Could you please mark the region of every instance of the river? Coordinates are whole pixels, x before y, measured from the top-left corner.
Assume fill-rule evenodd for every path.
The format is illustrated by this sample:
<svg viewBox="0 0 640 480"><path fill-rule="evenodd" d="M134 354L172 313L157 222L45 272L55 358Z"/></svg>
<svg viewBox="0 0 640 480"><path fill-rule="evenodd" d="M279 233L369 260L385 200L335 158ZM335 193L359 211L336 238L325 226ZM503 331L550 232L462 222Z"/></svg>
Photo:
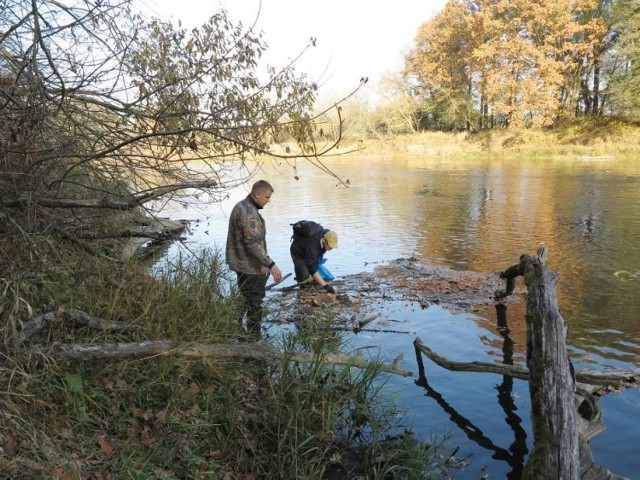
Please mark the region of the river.
<svg viewBox="0 0 640 480"><path fill-rule="evenodd" d="M339 248L329 253L326 266L336 277L366 271L397 258L414 256L426 263L479 272L500 271L516 263L522 253L534 254L541 242L549 246L548 267L559 272L558 302L568 327L568 349L576 368L623 369L640 367L640 161L605 158L578 158L571 160L540 160L429 158L392 156L384 157L334 157L323 162L340 180L303 161L295 163L266 163L256 178L268 179L276 190L264 211L270 253L285 274L294 270L288 253L292 223L301 219L312 219L339 233ZM531 446L530 405L527 383L496 375L447 371L425 359L428 384L419 386L410 378L389 378L388 387L399 405L406 410L405 424L427 440L433 435L448 435L452 444L461 445L457 457L469 457L470 465L459 477L477 479L485 468L491 478L518 478ZM412 342L416 335L443 356L460 361L490 361L507 358L524 367L524 320L521 309L508 313L507 328L490 312L456 315L435 305L424 310L408 302L391 302L383 307L385 317L400 321L412 335L362 333L348 340L356 348L363 345L385 345L382 353L390 358L405 353L401 368L417 370ZM640 390L635 388L601 398L606 430L591 441L595 461L617 474L640 479ZM193 221L185 246L192 250L205 246L224 250L228 216L234 204L247 194L248 185L235 188L225 198L214 202L201 198L178 208L165 207L164 215ZM175 244L169 251L169 258L185 247Z"/></svg>

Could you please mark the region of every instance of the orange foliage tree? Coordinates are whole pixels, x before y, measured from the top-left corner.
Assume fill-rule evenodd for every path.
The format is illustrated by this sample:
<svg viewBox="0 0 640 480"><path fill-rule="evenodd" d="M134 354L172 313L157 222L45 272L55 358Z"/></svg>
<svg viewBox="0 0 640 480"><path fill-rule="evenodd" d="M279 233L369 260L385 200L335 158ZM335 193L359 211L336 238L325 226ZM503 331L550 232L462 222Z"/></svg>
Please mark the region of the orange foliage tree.
<svg viewBox="0 0 640 480"><path fill-rule="evenodd" d="M406 58L405 72L416 80L418 94L431 105L439 105L438 112L449 111L453 105L461 113L460 99L465 99L466 110L465 121L468 128L483 128L494 125L509 126L535 126L552 124L556 117L571 108L574 100L568 93L567 84L577 70L593 60L591 53L607 32L606 25L601 18L590 13L596 8L596 0L453 0L435 17L421 26L415 40L415 46Z"/></svg>

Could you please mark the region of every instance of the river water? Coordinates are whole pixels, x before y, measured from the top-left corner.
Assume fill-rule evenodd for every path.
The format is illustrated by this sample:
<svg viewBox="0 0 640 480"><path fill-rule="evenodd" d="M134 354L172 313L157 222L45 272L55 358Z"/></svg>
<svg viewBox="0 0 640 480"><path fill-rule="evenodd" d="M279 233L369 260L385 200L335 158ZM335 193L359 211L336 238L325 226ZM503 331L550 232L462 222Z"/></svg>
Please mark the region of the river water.
<svg viewBox="0 0 640 480"><path fill-rule="evenodd" d="M517 263L522 253L534 254L541 243L548 245L548 267L560 273L557 291L559 305L568 327L568 348L576 369L634 368L640 366L640 161L602 158L579 158L563 161L491 159L478 161L392 156L386 157L330 158L323 162L339 179L305 162L264 164L257 177L269 180L275 188L271 203L262 211L267 224L269 252L285 274L294 270L288 253L292 222L310 218L339 233L339 248L329 253L326 266L337 277L372 270L377 266L401 257L416 257L426 263L479 272L499 271ZM477 479L484 470L493 478L518 478L531 446L530 405L527 383L492 374L453 372L440 368L425 358L427 385L417 385L414 378L389 378L388 387L398 404L406 410L405 424L427 440L433 435L448 435L452 444L460 445L457 457L469 457L470 465L459 477ZM395 301L379 305L385 317L399 321L410 334L362 333L348 340L356 347L385 345L380 354L391 359L401 352L405 355L400 367L417 371L412 343L416 335L437 352L455 361L508 361L524 366L524 321L522 308L507 312L485 311L457 315L435 305L425 309L408 302ZM640 479L640 389L631 389L601 398L606 430L590 441L595 460L615 473ZM248 185L234 188L219 202L202 199L178 207L167 206L163 213L173 218L194 220L185 245L192 251L203 246L224 251L228 216L234 204L247 195ZM185 246L174 245L167 255L177 255Z"/></svg>

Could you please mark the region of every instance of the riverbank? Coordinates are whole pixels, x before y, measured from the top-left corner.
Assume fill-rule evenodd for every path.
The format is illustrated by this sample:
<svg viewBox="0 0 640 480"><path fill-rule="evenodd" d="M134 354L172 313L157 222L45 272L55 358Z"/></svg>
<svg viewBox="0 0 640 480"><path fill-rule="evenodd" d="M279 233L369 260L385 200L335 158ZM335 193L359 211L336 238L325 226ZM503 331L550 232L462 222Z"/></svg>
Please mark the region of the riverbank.
<svg viewBox="0 0 640 480"><path fill-rule="evenodd" d="M94 256L70 243L48 237L34 238L34 253L18 251L10 237L0 238L4 250L14 245L14 263L5 266L0 283L0 314L4 343L0 350L0 383L3 405L0 415L0 476L17 479L38 477L107 479L116 477L257 479L262 478L373 478L375 472L401 474L403 478L421 478L426 468L455 468L455 460L445 464L447 445L420 442L408 431L390 436L390 428L398 422L398 411L385 399L378 378L384 369L376 360L358 368L324 362L343 350L338 336L327 339L318 331L303 330L270 341L271 345L245 343L237 323L238 303L226 271L216 268L221 260L206 250L189 259L174 259L150 275L147 266L131 260L125 263L111 261L114 254ZM279 354L268 360L258 354L267 346ZM305 360L295 361L295 354L312 351Z"/></svg>
<svg viewBox="0 0 640 480"><path fill-rule="evenodd" d="M575 159L587 161L609 158L632 158L640 155L640 123L608 117L590 117L561 123L554 128L510 129L495 129L478 132L419 132L409 135L370 137L349 135L347 131L344 139L334 153L356 156L397 156L410 155L436 157L452 157L467 158L499 156L513 158Z"/></svg>

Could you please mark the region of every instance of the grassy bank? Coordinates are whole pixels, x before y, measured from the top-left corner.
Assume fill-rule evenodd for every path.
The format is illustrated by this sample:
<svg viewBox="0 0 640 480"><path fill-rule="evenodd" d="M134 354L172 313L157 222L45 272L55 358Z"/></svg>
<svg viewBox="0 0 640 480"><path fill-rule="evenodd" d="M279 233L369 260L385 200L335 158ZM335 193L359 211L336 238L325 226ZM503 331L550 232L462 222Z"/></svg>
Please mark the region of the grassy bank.
<svg viewBox="0 0 640 480"><path fill-rule="evenodd" d="M237 303L228 278L217 267L216 255L205 251L198 258L180 259L149 276L147 266L136 264L121 265L77 251L72 245L43 237L31 238L32 252L16 251L16 262L5 263L0 284L0 324L4 341L0 354L0 433L0 478L47 478L82 479L167 478L255 479L263 478L429 478L436 467L443 447L416 442L411 433L398 423L398 413L382 392L383 381L375 361L366 369L331 366L320 361L326 355L344 350L340 337L326 337L326 330L313 327L320 321L330 321L330 317L305 319L306 327L272 341L284 352L314 351L318 361L302 365L288 360L287 356L271 361L159 354L123 359L65 360L56 356L50 348L57 343L98 345L117 343L137 344L154 340L233 344L242 339L237 323ZM124 331L72 323L64 313L78 308L93 317L129 327ZM23 327L46 312L53 312L48 325L37 334L24 338ZM11 249L11 239L4 238L3 251Z"/></svg>
<svg viewBox="0 0 640 480"><path fill-rule="evenodd" d="M423 156L468 158L494 156L517 158L542 158L571 159L604 156L618 158L633 158L640 154L640 123L607 117L590 117L557 124L554 128L520 129L496 129L477 132L421 132L409 135L389 136L354 135L347 132L339 150L343 152L353 151L352 155L418 155Z"/></svg>

